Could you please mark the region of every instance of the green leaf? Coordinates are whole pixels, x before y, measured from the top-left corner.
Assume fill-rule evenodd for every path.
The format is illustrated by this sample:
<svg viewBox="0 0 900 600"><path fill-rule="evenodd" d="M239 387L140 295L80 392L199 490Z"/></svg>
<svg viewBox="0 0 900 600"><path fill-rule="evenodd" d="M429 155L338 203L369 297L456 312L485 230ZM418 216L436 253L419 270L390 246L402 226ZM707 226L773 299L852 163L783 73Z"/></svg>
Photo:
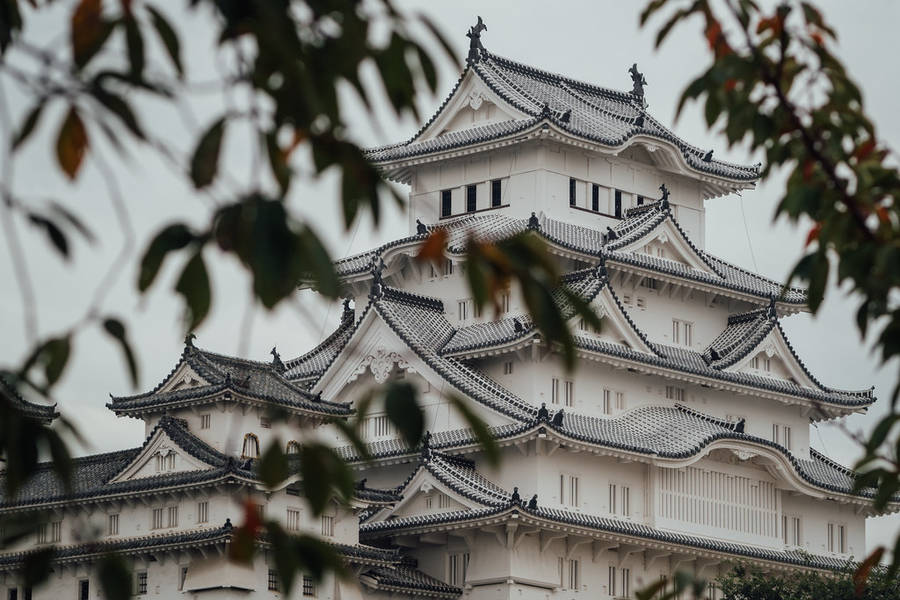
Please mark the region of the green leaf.
<svg viewBox="0 0 900 600"><path fill-rule="evenodd" d="M32 108L27 115L15 137L11 146L12 151L17 150L20 145L25 142L34 130L39 120L46 103L46 99L40 99Z"/></svg>
<svg viewBox="0 0 900 600"><path fill-rule="evenodd" d="M81 234L88 242L92 243L97 240L93 233L84 223L79 217L62 205L54 201L50 201L50 206L51 212L55 213Z"/></svg>
<svg viewBox="0 0 900 600"><path fill-rule="evenodd" d="M385 395L385 411L389 419L396 427L409 446L413 448L419 444L424 430L424 417L422 411L417 402L417 393L415 388L407 382L393 382L388 385Z"/></svg>
<svg viewBox="0 0 900 600"><path fill-rule="evenodd" d="M131 74L134 79L138 80L142 79L145 63L143 38L136 20L132 17L124 18L124 24L126 39L127 51L131 68Z"/></svg>
<svg viewBox="0 0 900 600"><path fill-rule="evenodd" d="M150 244L141 261L138 283L138 290L142 292L146 291L154 281L165 259L169 252L184 248L196 238L184 224L178 223L166 227L157 234Z"/></svg>
<svg viewBox="0 0 900 600"><path fill-rule="evenodd" d="M108 600L131 600L133 591L132 586L132 572L122 556L117 554L107 554L102 557L97 569L104 598Z"/></svg>
<svg viewBox="0 0 900 600"><path fill-rule="evenodd" d="M274 489L288 478L289 474L287 457L282 450L280 441L277 437L266 449L260 458L256 466L260 479L267 488L271 490Z"/></svg>
<svg viewBox="0 0 900 600"><path fill-rule="evenodd" d="M51 220L43 216L36 213L28 213L28 219L32 224L43 229L54 248L66 259L70 258L68 240L60 228Z"/></svg>
<svg viewBox="0 0 900 600"><path fill-rule="evenodd" d="M37 347L30 357L26 360L21 373L26 374L36 365L40 365L44 371L46 387L50 388L58 381L68 361L70 353L70 338L68 334L61 337L50 339Z"/></svg>
<svg viewBox="0 0 900 600"><path fill-rule="evenodd" d="M204 134L199 141L192 158L190 171L192 180L196 188L203 188L209 185L216 176L220 152L225 126L225 118L221 117Z"/></svg>
<svg viewBox="0 0 900 600"><path fill-rule="evenodd" d="M488 462L492 466L498 466L500 463L500 452L495 437L491 432L487 424L475 414L466 402L452 393L447 396L448 403L460 413L467 425L473 432Z"/></svg>
<svg viewBox="0 0 900 600"><path fill-rule="evenodd" d="M353 496L354 484L352 473L345 461L338 456L333 449L320 443L309 443L302 446L300 458L301 474L305 496L316 516L320 515L328 505L329 501L336 496L342 501L346 502Z"/></svg>
<svg viewBox="0 0 900 600"><path fill-rule="evenodd" d="M202 248L199 248L188 262L181 274L175 287L175 291L183 296L186 305L185 316L186 329L190 331L195 329L205 318L209 311L211 303L211 294L210 283L206 267L202 255Z"/></svg>
<svg viewBox="0 0 900 600"><path fill-rule="evenodd" d="M121 120L122 122L134 136L141 140L145 140L146 137L136 115L132 110L130 105L121 97L97 85L92 88L92 94L103 106Z"/></svg>
<svg viewBox="0 0 900 600"><path fill-rule="evenodd" d="M26 554L22 568L22 576L24 580L24 585L28 587L36 586L41 583L47 580L51 572L52 561L56 554L56 547L48 547L46 548L41 548L36 551Z"/></svg>
<svg viewBox="0 0 900 600"><path fill-rule="evenodd" d="M18 4L18 0L3 0L0 4L0 57L2 55L13 40L14 35L18 33L22 27L22 19Z"/></svg>
<svg viewBox="0 0 900 600"><path fill-rule="evenodd" d="M103 326L105 330L119 345L128 367L132 385L136 387L138 383L138 368L135 357L130 344L127 338L126 328L121 321L115 318L108 318L103 321Z"/></svg>
<svg viewBox="0 0 900 600"><path fill-rule="evenodd" d="M157 9L150 5L147 5L147 9L151 17L151 21L171 60L180 78L183 78L184 74L180 51L180 42L178 36L165 17Z"/></svg>

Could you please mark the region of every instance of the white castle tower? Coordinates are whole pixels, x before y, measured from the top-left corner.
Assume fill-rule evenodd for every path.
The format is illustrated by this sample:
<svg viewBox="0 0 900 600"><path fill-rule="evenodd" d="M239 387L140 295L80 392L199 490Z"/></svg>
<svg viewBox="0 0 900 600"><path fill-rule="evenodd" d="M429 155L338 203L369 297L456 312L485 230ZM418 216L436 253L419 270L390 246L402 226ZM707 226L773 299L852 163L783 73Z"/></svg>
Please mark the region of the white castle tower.
<svg viewBox="0 0 900 600"><path fill-rule="evenodd" d="M39 534L0 554L0 583L9 598L96 597L95 560L104 551L120 552L134 565L137 596L209 598L283 598L265 538L253 565L229 563L228 549L246 497L290 530L320 534L343 555L357 581L302 579L290 597L327 599L384 598L550 599L631 597L636 589L683 571L711 580L737 562L768 570L830 570L865 554L865 518L872 515L871 490L854 493L852 473L809 447L809 424L863 411L875 401L871 390L843 391L825 386L802 365L779 321L806 308L806 293L732 265L704 251L705 200L753 187L759 169L724 163L677 137L645 111L642 75L632 66L633 91L624 94L497 57L483 48L475 26L466 68L440 109L411 140L368 152L389 179L410 185L409 236L336 263L349 297L338 328L317 347L292 361L253 362L200 350L189 336L181 360L155 389L137 396L113 398L108 406L117 414L146 420L148 437L141 447L76 460L74 495L64 489L46 465L15 498L0 497L0 515L24 519L41 514ZM557 351L542 341L514 288L502 300L502 316L475 310L462 268L467 237L488 241L527 230L541 236L565 273L561 284L583 296L603 319L599 332L570 317L577 347L577 368L567 373ZM264 493L253 469L260 450L277 438L293 453L301 441L327 431L361 478L352 507L334 505L320 520L311 517L296 476L275 491ZM407 448L382 413L370 414L363 427L374 461L366 462L320 423L350 416L359 397L391 378L402 378L418 387L428 433L420 448ZM476 439L446 399L456 395L491 428L503 455L499 470L488 470ZM59 545L49 585L26 591L17 574L29 552L50 543ZM438 226L449 233L444 263L437 269L414 260L422 241ZM273 406L288 413L288 422L272 423L266 415ZM92 541L74 537L88 525L97 533ZM34 408L35 418L52 419L52 413Z"/></svg>

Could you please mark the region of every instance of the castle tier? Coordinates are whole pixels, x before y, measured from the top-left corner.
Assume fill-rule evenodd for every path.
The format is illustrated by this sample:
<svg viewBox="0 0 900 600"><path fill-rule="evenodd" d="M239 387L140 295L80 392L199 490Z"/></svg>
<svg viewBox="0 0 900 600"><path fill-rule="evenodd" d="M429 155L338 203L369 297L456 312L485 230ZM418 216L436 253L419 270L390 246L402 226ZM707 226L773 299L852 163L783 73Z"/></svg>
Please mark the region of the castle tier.
<svg viewBox="0 0 900 600"><path fill-rule="evenodd" d="M275 565L264 551L251 566L227 562L232 526L243 514L237 499L248 498L291 530L314 532L333 542L357 576L355 581L304 579L292 596L330 599L407 597L492 599L598 598L622 598L681 569L710 580L738 562L769 570L829 570L865 553L865 519L873 514L870 489L854 490L852 472L810 448L809 424L864 411L875 401L872 391L831 389L808 371L779 322L806 309L806 292L731 265L704 250L704 201L754 187L759 168L729 164L683 141L646 112L641 74L633 67L634 90L623 94L504 59L483 49L474 27L467 67L437 113L408 141L367 152L388 178L410 186L409 236L335 263L348 297L339 325L320 345L294 360L258 362L222 356L196 348L191 337L171 374L146 394L112 399L108 406L119 415L145 419L147 437L142 447L76 460L73 491L66 491L46 465L15 498L0 500L0 512L18 517L49 515L37 542L60 544L51 581L36 597L67 595L98 585L91 567L100 551L119 551L135 565L137 593L172 597L180 590L196 597L279 597ZM575 335L577 367L567 372L557 350L543 342L514 287L501 299L501 314L475 308L463 270L467 240L493 241L525 230L541 237L563 273L557 300ZM328 440L364 478L350 507L333 505L321 519L313 520L294 476L277 491L264 494L253 467L261 448L278 439L290 453L308 439ZM428 433L421 447L407 448L378 407L362 424L372 461L365 461L325 422L350 416L362 395L394 377L417 386ZM473 433L447 400L453 395L489 425L503 456L499 468L489 469ZM444 262L434 266L415 260L421 242L438 227L448 233ZM36 544L30 538L0 557L6 587L20 585L13 575ZM583 297L602 319L599 331L577 318L561 288ZM97 540L76 539L71 532L94 523ZM286 418L269 420L273 409ZM900 510L900 497L887 510Z"/></svg>

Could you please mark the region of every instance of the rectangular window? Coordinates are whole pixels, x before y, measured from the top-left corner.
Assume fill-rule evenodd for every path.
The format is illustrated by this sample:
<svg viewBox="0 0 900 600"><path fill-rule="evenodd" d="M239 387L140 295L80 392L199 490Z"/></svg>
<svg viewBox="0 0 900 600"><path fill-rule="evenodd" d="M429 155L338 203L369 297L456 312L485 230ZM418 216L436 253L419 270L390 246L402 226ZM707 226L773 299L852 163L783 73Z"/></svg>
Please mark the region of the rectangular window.
<svg viewBox="0 0 900 600"><path fill-rule="evenodd" d="M835 542L834 530L835 528L834 524L828 522L827 527L827 548L828 552L834 552Z"/></svg>
<svg viewBox="0 0 900 600"><path fill-rule="evenodd" d="M592 184L592 198L591 209L595 212L599 212L599 198L600 186L596 184Z"/></svg>
<svg viewBox="0 0 900 600"><path fill-rule="evenodd" d="M156 508L152 510L152 529L159 529L163 528L163 508Z"/></svg>
<svg viewBox="0 0 900 600"><path fill-rule="evenodd" d="M108 515L108 535L118 535L119 531L119 513L115 514Z"/></svg>
<svg viewBox="0 0 900 600"><path fill-rule="evenodd" d="M457 553L453 554L448 554L447 573L448 582L454 586L463 586L465 582L467 569L470 557L469 553Z"/></svg>
<svg viewBox="0 0 900 600"><path fill-rule="evenodd" d="M61 540L62 521L51 522L50 534L50 541L54 543L62 541Z"/></svg>
<svg viewBox="0 0 900 600"><path fill-rule="evenodd" d="M499 178L491 181L491 207L497 207L501 206L502 202L502 182Z"/></svg>
<svg viewBox="0 0 900 600"><path fill-rule="evenodd" d="M560 504L576 507L579 505L579 477L571 475L560 474L559 482L560 484Z"/></svg>
<svg viewBox="0 0 900 600"><path fill-rule="evenodd" d="M559 378L552 378L551 387L551 402L554 404L559 404L560 399L559 396Z"/></svg>
<svg viewBox="0 0 900 600"><path fill-rule="evenodd" d="M460 321L464 321L468 319L469 300L458 300L458 317Z"/></svg>
<svg viewBox="0 0 900 600"><path fill-rule="evenodd" d="M453 275L453 262L449 259L445 259L443 266L443 276L447 277Z"/></svg>
<svg viewBox="0 0 900 600"><path fill-rule="evenodd" d="M330 537L334 536L334 516L322 515L321 520L321 535Z"/></svg>
<svg viewBox="0 0 900 600"><path fill-rule="evenodd" d="M286 526L287 530L292 531L300 531L300 510L288 508L287 511Z"/></svg>
<svg viewBox="0 0 900 600"><path fill-rule="evenodd" d="M846 542L845 527L844 525L838 525L837 530L838 536L838 540L837 547L839 552L843 554L847 552Z"/></svg>
<svg viewBox="0 0 900 600"><path fill-rule="evenodd" d="M673 386L666 386L666 398L674 400L678 402L683 402L685 398L685 392L684 388Z"/></svg>
<svg viewBox="0 0 900 600"><path fill-rule="evenodd" d="M626 517L630 516L630 487L626 486L621 486L621 514Z"/></svg>
<svg viewBox="0 0 900 600"><path fill-rule="evenodd" d="M503 371L504 375L509 375L513 373L513 362L511 361L506 361L508 362L504 362L504 367Z"/></svg>
<svg viewBox="0 0 900 600"><path fill-rule="evenodd" d="M751 359L750 364L751 368L756 369L760 368L759 367L759 358L760 357L756 356Z"/></svg>
<svg viewBox="0 0 900 600"><path fill-rule="evenodd" d="M692 323L673 318L672 323L672 340L674 344L690 347L692 344Z"/></svg>
<svg viewBox="0 0 900 600"><path fill-rule="evenodd" d="M89 600L90 594L89 580L83 579L78 581L78 596L79 600Z"/></svg>
<svg viewBox="0 0 900 600"><path fill-rule="evenodd" d="M621 596L626 598L630 597L630 568L623 568L621 571Z"/></svg>
<svg viewBox="0 0 900 600"><path fill-rule="evenodd" d="M181 567L180 572L180 576L178 590L181 591L184 589L184 585L186 580L186 576L188 571L188 567Z"/></svg>
<svg viewBox="0 0 900 600"><path fill-rule="evenodd" d="M505 314L509 312L510 306L510 292L504 292L500 294L500 304L501 314Z"/></svg>
<svg viewBox="0 0 900 600"><path fill-rule="evenodd" d="M571 590L579 590L579 561L576 559L571 559L567 561L568 589Z"/></svg>
<svg viewBox="0 0 900 600"><path fill-rule="evenodd" d="M211 416L210 414L201 414L200 417L200 429L210 429Z"/></svg>
<svg viewBox="0 0 900 600"><path fill-rule="evenodd" d="M576 206L576 180L573 178L569 178L569 206Z"/></svg>
<svg viewBox="0 0 900 600"><path fill-rule="evenodd" d="M452 212L452 195L451 190L442 190L441 193L441 208L440 217L447 217L451 216Z"/></svg>
<svg viewBox="0 0 900 600"><path fill-rule="evenodd" d="M564 389L565 395L564 394L565 406L574 406L574 381L565 381Z"/></svg>
<svg viewBox="0 0 900 600"><path fill-rule="evenodd" d="M16 588L10 588L8 591L8 600L18 600L18 589Z"/></svg>
<svg viewBox="0 0 900 600"><path fill-rule="evenodd" d="M791 427L789 426L777 424L773 424L772 429L772 441L785 447L786 449L791 450L792 448L791 431Z"/></svg>
<svg viewBox="0 0 900 600"><path fill-rule="evenodd" d="M800 517L792 517L791 520L792 529L791 532L791 540L794 546L800 546L802 541L801 532L801 521Z"/></svg>
<svg viewBox="0 0 900 600"><path fill-rule="evenodd" d="M208 523L208 512L209 505L208 501L199 501L197 507L197 523Z"/></svg>
<svg viewBox="0 0 900 600"><path fill-rule="evenodd" d="M622 194L621 190L615 190L614 203L614 214L615 218L622 219Z"/></svg>
<svg viewBox="0 0 900 600"><path fill-rule="evenodd" d="M38 544L44 544L48 542L48 524L44 523L37 526L36 536Z"/></svg>
<svg viewBox="0 0 900 600"><path fill-rule="evenodd" d="M617 411L621 411L625 409L625 401L623 392L615 392L615 406Z"/></svg>
<svg viewBox="0 0 900 600"><path fill-rule="evenodd" d="M270 591L277 591L280 589L279 582L278 574L276 570L270 569L268 570L267 585L267 589Z"/></svg>
<svg viewBox="0 0 900 600"><path fill-rule="evenodd" d="M144 595L147 593L148 575L146 571L140 571L135 573L136 577L135 594L138 595Z"/></svg>
<svg viewBox="0 0 900 600"><path fill-rule="evenodd" d="M786 515L782 515L782 540L785 545L789 544L788 522L788 518Z"/></svg>
<svg viewBox="0 0 900 600"><path fill-rule="evenodd" d="M609 514L616 514L617 500L617 485L610 483L609 486Z"/></svg>
<svg viewBox="0 0 900 600"><path fill-rule="evenodd" d="M644 198L642 195L638 195L637 198L636 204L639 206L644 204Z"/></svg>
<svg viewBox="0 0 900 600"><path fill-rule="evenodd" d="M167 512L167 523L169 528L176 527L178 526L178 506L169 506Z"/></svg>
<svg viewBox="0 0 900 600"><path fill-rule="evenodd" d="M471 213L476 211L477 205L477 186L473 185L467 185L466 188L466 211Z"/></svg>
<svg viewBox="0 0 900 600"><path fill-rule="evenodd" d="M609 596L616 597L616 567L612 566L609 566L608 573L608 592Z"/></svg>
<svg viewBox="0 0 900 600"><path fill-rule="evenodd" d="M612 414L611 391L607 389L604 389L602 394L603 402L603 413L608 415Z"/></svg>
<svg viewBox="0 0 900 600"><path fill-rule="evenodd" d="M316 597L317 593L315 583L311 576L304 575L302 581L302 592L304 597Z"/></svg>

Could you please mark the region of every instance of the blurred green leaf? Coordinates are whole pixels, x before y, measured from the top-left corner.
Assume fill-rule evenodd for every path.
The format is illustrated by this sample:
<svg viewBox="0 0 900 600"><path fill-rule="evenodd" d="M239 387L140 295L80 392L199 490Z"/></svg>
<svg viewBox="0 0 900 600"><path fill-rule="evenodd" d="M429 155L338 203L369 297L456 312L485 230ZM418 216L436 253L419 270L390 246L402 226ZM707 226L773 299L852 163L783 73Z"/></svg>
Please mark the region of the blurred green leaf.
<svg viewBox="0 0 900 600"><path fill-rule="evenodd" d="M165 227L155 236L145 252L141 262L138 283L138 290L144 292L151 286L169 252L182 249L196 239L186 225L179 223Z"/></svg>
<svg viewBox="0 0 900 600"><path fill-rule="evenodd" d="M424 416L417 400L417 391L409 382L389 382L386 389L384 401L386 414L389 419L394 425L409 447L413 448L418 445L424 432Z"/></svg>
<svg viewBox="0 0 900 600"><path fill-rule="evenodd" d="M183 296L186 306L185 320L186 330L192 331L204 320L209 311L211 303L211 292L210 283L201 248L197 250L187 263L176 284L175 291Z"/></svg>
<svg viewBox="0 0 900 600"><path fill-rule="evenodd" d="M225 118L223 117L216 121L201 137L193 154L190 172L192 180L196 188L203 188L211 184L217 174L220 151L225 127Z"/></svg>
<svg viewBox="0 0 900 600"><path fill-rule="evenodd" d="M130 343L127 338L126 326L118 319L109 317L103 321L103 326L105 330L118 344L128 367L132 385L136 387L139 379L137 362Z"/></svg>

